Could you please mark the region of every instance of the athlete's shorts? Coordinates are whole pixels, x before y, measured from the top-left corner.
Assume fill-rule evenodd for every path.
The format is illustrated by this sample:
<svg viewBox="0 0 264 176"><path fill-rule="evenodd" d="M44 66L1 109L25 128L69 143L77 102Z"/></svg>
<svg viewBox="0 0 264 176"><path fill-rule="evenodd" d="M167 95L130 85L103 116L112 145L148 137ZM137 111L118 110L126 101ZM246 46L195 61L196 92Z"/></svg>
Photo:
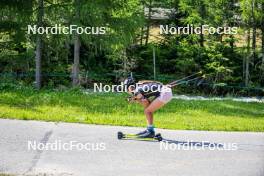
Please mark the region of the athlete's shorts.
<svg viewBox="0 0 264 176"><path fill-rule="evenodd" d="M156 98L166 104L167 103L171 100L173 96L171 88L167 87L168 86L163 86L161 89L160 96Z"/></svg>

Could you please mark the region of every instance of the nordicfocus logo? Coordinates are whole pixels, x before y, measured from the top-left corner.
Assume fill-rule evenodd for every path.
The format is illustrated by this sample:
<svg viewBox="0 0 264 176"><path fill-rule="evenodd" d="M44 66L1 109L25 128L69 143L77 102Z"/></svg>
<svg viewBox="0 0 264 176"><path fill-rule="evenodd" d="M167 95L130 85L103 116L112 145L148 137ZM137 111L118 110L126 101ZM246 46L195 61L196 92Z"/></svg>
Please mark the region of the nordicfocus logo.
<svg viewBox="0 0 264 176"><path fill-rule="evenodd" d="M104 143L82 143L75 141L63 142L60 140L55 140L54 142L50 143L45 143L34 141L28 141L28 150L39 150L44 151L42 150L48 151L46 150L59 151L68 151L75 150L79 151L83 150L90 151L102 151L106 149L106 144Z"/></svg>
<svg viewBox="0 0 264 176"><path fill-rule="evenodd" d="M108 27L82 27L75 25L63 26L60 24L55 24L54 26L44 27L39 27L36 25L28 25L27 30L27 34L75 34L73 33L82 34L101 35L106 34L107 28Z"/></svg>
<svg viewBox="0 0 264 176"><path fill-rule="evenodd" d="M161 151L165 151L170 150L168 151L185 150L211 150L228 151L234 151L238 149L237 143L210 143L207 141L198 142L190 141L181 142L173 143L167 141L164 141L160 142L160 149Z"/></svg>
<svg viewBox="0 0 264 176"><path fill-rule="evenodd" d="M183 27L177 26L164 25L160 25L160 34L172 34L170 35L179 34L177 35L182 34L188 35L193 34L201 35L199 34L208 34L212 35L216 34L221 35L234 35L238 33L238 27L227 27L229 26L221 27L215 27L207 25L197 26L196 27L192 24L188 24L188 25Z"/></svg>
<svg viewBox="0 0 264 176"><path fill-rule="evenodd" d="M128 87L127 87L122 83L118 85L104 85L101 83L94 83L94 92L126 92L128 91ZM140 83L138 83L134 85L130 85L129 88L133 88L131 89L136 90L139 88L141 89L145 92L150 92L148 91L155 92L162 92L160 91L167 92L165 91L169 92L172 90L168 87L160 84L161 85L154 85L156 84L150 85L144 85Z"/></svg>

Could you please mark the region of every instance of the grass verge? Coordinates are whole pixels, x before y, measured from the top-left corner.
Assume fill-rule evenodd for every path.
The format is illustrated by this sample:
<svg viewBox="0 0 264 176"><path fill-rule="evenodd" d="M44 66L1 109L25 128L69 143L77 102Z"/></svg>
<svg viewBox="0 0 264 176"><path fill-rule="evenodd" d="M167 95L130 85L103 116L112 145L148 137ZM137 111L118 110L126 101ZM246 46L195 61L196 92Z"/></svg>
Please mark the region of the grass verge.
<svg viewBox="0 0 264 176"><path fill-rule="evenodd" d="M126 94L103 93L99 94L90 93L86 94L78 90L58 91L50 91L48 90L36 91L32 89L19 89L17 90L5 90L0 91L0 118L4 118L28 120L58 121L67 122L74 122L92 124L117 125L126 126L145 126L145 119L142 107L136 104L128 104L125 100ZM210 130L233 131L253 131L264 132L264 111L263 104L259 103L255 103L235 102L230 100L218 101L196 101L176 100L174 99L162 109L155 113L155 126L159 128L174 129L197 130Z"/></svg>

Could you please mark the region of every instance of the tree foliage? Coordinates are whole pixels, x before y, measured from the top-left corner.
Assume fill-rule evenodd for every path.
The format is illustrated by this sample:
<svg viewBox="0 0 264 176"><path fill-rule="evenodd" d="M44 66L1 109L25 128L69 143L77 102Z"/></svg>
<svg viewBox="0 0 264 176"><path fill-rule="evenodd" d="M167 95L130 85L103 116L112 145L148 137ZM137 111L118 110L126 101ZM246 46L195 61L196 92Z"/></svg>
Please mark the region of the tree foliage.
<svg viewBox="0 0 264 176"><path fill-rule="evenodd" d="M138 0L87 0L44 0L43 27L52 26L59 24L64 27L75 24L81 27L91 26L96 27L104 26L108 29L105 35L90 35L84 34L78 35L80 44L78 52L79 58L78 63L74 58L74 49L76 45L76 34L42 34L42 52L41 69L43 86L54 87L61 85L69 86L72 78L72 69L74 65L78 68L77 77L79 85L88 86L92 81L116 82L132 71L138 79L153 79L153 48L155 48L157 73L159 79L166 82L201 70L210 75L207 79L205 85L213 85L221 83L242 87L247 86L264 87L264 39L263 35L264 29L264 23L263 0L180 0L159 1L153 0L142 1ZM1 81L13 81L17 80L26 84L34 84L35 64L35 53L37 46L37 35L27 34L27 25L37 24L39 11L38 0L10 0L8 1L0 1L1 10L0 33L0 67ZM153 34L153 30L157 30L160 24L172 26L185 26L189 23L199 27L204 24L215 27L237 26L239 30L237 35L208 34L172 35L163 35ZM169 18L158 20L152 18L152 14L163 12L171 12L166 14ZM147 8L152 11L147 14L143 11ZM148 37L144 46L142 41L144 37ZM75 6L77 1L79 5Z"/></svg>

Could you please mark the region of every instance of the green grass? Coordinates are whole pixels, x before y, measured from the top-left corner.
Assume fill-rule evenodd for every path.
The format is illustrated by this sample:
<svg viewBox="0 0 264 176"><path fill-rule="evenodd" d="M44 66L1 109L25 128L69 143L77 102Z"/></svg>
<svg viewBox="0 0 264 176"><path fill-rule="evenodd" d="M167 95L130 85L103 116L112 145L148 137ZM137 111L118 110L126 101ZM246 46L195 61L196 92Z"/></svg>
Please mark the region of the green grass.
<svg viewBox="0 0 264 176"><path fill-rule="evenodd" d="M0 118L4 118L30 120L57 121L85 123L90 124L97 124L131 126L145 126L145 119L142 107L136 104L128 104L125 100L126 94L103 93L99 94L89 93L91 94L85 94L79 91L74 90L64 91L53 91L43 90L38 92L31 89L21 89L19 90L0 91ZM174 99L162 109L155 113L155 126L160 128L173 129L200 130L242 131L264 131L264 104L258 103L252 103L236 102L227 100L223 101L194 101L176 100Z"/></svg>

